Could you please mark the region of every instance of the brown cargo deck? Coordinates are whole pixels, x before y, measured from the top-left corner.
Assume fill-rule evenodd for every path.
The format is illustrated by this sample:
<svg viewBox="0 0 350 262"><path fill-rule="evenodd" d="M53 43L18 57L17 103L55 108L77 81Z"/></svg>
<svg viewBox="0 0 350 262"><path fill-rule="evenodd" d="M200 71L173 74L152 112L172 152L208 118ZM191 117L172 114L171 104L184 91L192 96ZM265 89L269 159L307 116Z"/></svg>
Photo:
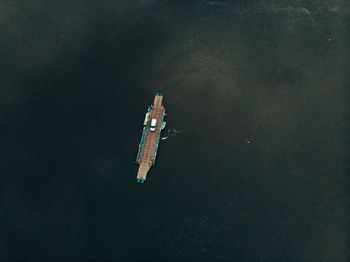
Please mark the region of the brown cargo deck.
<svg viewBox="0 0 350 262"><path fill-rule="evenodd" d="M139 165L137 176L137 181L142 183L146 180L147 174L151 167L155 164L155 160L160 139L160 135L162 128L163 120L165 113L165 109L163 106L163 95L159 93L154 97L153 105L150 108L148 121L146 126L144 126L144 132L143 136L146 136L141 139L139 150L140 150L137 162ZM152 118L157 120L155 131L151 131L150 128Z"/></svg>

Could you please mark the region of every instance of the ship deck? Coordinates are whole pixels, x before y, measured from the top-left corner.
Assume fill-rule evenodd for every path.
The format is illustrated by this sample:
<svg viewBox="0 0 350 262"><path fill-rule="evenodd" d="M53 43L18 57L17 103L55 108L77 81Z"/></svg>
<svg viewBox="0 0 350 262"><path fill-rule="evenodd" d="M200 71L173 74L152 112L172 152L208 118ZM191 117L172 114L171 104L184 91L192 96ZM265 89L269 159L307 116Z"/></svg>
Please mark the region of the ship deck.
<svg viewBox="0 0 350 262"><path fill-rule="evenodd" d="M150 169L155 163L156 156L160 138L160 134L162 129L163 120L165 113L165 109L163 106L163 97L161 94L157 94L154 99L153 105L151 107L149 120L144 130L143 136L141 140L139 152L137 161L139 165L137 176L137 181L143 183L146 179L148 173ZM150 131L150 125L151 119L157 119L155 131Z"/></svg>

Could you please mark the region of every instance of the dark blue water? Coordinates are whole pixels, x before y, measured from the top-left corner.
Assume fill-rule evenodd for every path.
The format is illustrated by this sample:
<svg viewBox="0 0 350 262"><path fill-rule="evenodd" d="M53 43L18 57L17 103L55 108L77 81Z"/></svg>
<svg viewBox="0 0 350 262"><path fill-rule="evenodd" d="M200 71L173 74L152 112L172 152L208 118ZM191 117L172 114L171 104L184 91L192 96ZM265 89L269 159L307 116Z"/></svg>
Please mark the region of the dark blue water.
<svg viewBox="0 0 350 262"><path fill-rule="evenodd" d="M137 1L103 1L98 2L62 1L0 2L0 235L0 261L349 261L349 135L348 46L349 5L342 0L258 1L174 1L141 0ZM134 164L141 132L144 113L158 90L165 94L169 138L161 142L156 164L144 185L135 184L137 168Z"/></svg>

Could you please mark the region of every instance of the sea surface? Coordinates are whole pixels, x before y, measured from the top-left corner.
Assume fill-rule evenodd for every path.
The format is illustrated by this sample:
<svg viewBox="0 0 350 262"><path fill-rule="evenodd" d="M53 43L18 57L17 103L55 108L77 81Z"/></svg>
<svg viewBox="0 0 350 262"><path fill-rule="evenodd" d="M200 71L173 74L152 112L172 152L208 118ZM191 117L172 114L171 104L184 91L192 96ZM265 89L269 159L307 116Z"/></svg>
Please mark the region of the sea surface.
<svg viewBox="0 0 350 262"><path fill-rule="evenodd" d="M0 261L293 261L330 261L345 262L350 260L349 225L350 218L349 165L349 50L350 3L344 0L295 0L177 1L173 0L103 1L0 1ZM157 91L163 91L167 125L163 133L156 162L143 186L136 183L137 167L134 163L140 138L144 116Z"/></svg>

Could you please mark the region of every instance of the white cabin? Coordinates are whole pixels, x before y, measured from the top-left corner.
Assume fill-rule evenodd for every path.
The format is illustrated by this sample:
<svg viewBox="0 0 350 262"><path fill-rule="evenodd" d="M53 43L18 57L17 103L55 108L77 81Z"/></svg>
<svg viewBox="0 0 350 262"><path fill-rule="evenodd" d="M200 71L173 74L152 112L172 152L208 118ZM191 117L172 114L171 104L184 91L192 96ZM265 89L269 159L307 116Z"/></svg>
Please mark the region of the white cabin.
<svg viewBox="0 0 350 262"><path fill-rule="evenodd" d="M152 131L155 131L156 126L157 122L157 119L153 119L151 120L150 131L154 132Z"/></svg>

